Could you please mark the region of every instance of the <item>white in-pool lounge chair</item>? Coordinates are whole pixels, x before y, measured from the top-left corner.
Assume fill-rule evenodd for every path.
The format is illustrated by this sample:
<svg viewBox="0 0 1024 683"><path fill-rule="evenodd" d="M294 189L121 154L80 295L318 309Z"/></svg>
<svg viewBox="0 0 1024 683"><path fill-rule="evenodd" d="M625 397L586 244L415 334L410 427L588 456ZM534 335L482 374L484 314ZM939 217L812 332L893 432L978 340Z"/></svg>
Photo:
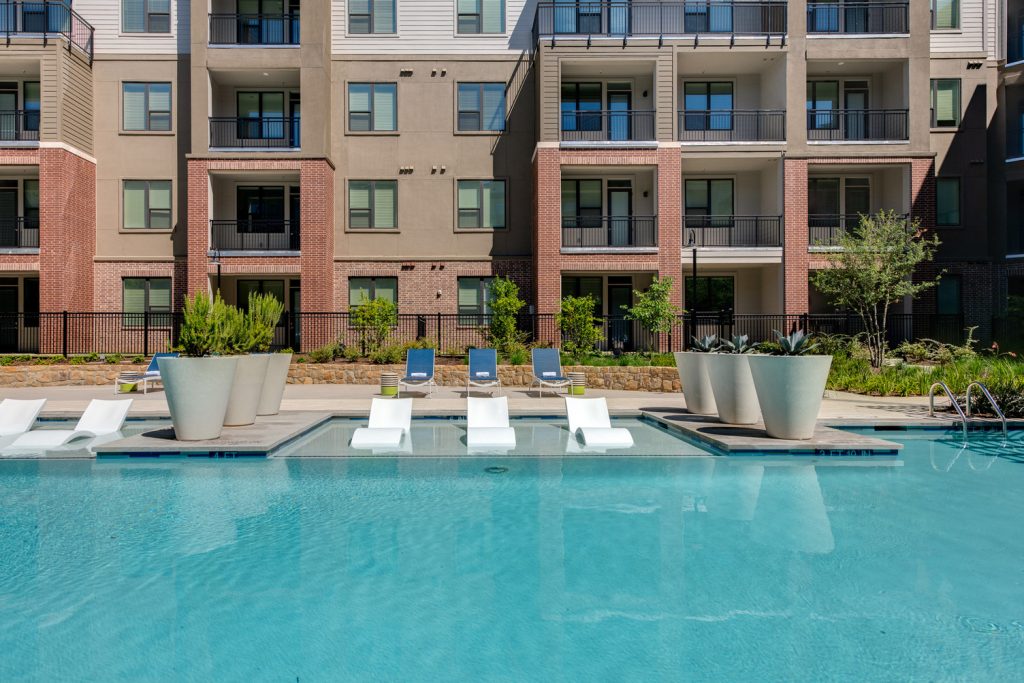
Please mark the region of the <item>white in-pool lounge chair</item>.
<svg viewBox="0 0 1024 683"><path fill-rule="evenodd" d="M383 399L373 398L371 406L368 427L359 428L354 433L350 443L351 447L363 449L384 448L398 448L406 435L410 433L411 425L412 399Z"/></svg>
<svg viewBox="0 0 1024 683"><path fill-rule="evenodd" d="M73 430L33 430L17 438L11 445L11 449L47 449L60 447L76 439L113 434L119 431L125 422L132 400L106 400L94 399L89 404Z"/></svg>
<svg viewBox="0 0 1024 683"><path fill-rule="evenodd" d="M11 399L7 398L0 402L0 443L12 441L30 430L34 424L39 414L45 405L46 399L27 400Z"/></svg>
<svg viewBox="0 0 1024 683"><path fill-rule="evenodd" d="M606 400L602 397L593 399L565 397L566 409L570 433L574 439L577 434L587 446L618 448L627 448L633 446L634 442L629 429L612 427Z"/></svg>
<svg viewBox="0 0 1024 683"><path fill-rule="evenodd" d="M514 429L510 427L507 396L488 398L480 398L468 397L467 402L467 445L472 448L514 448L516 444L516 438Z"/></svg>

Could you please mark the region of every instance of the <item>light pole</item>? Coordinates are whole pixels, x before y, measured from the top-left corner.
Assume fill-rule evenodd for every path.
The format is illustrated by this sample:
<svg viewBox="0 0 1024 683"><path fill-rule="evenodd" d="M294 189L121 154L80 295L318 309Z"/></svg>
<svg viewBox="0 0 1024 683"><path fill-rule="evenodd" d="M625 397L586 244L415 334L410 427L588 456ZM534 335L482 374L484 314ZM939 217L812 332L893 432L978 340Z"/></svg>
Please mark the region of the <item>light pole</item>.
<svg viewBox="0 0 1024 683"><path fill-rule="evenodd" d="M692 249L692 263L691 268L692 286L691 290L693 297L693 302L689 302L689 297L687 297L686 305L691 309L690 317L692 329L691 336L697 337L696 313L697 283L697 243L695 230L691 229L688 234L687 246ZM685 343L688 343L688 339L684 339L684 344L683 348L685 349ZM684 337L686 336L684 329Z"/></svg>
<svg viewBox="0 0 1024 683"><path fill-rule="evenodd" d="M213 262L216 266L217 272L216 289L216 293L218 297L221 295L222 274L222 267L221 254L219 249L215 249L213 252Z"/></svg>

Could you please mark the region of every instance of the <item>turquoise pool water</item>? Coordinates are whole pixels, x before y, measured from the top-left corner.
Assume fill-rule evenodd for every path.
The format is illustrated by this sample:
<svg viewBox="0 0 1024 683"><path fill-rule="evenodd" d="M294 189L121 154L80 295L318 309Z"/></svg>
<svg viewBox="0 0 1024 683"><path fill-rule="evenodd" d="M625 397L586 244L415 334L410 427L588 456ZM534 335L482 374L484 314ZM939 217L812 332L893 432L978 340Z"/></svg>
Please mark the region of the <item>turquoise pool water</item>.
<svg viewBox="0 0 1024 683"><path fill-rule="evenodd" d="M998 437L972 437L972 449L961 453L955 433L884 433L907 444L903 456L843 461L790 457L407 458L125 461L0 461L0 680L263 681L544 681L1023 680L1024 671L1024 447L1000 448Z"/></svg>

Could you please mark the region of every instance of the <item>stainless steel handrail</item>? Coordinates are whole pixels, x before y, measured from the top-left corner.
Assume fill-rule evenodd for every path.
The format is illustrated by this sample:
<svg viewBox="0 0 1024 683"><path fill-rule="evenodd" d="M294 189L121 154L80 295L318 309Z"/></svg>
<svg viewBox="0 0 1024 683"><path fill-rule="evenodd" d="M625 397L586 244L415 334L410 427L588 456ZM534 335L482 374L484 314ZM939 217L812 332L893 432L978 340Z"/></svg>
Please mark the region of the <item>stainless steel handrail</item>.
<svg viewBox="0 0 1024 683"><path fill-rule="evenodd" d="M943 382L934 382L929 389L929 416L934 417L934 404L935 388L941 387L950 400L953 407L961 418L964 440L967 441L967 429L968 431L967 417L953 394L947 385Z"/></svg>
<svg viewBox="0 0 1024 683"><path fill-rule="evenodd" d="M969 384L966 390L966 395L965 399L966 407L966 417L970 418L971 410L971 403L972 389L976 387L980 388L984 396L988 400L1001 422L1004 441L1007 439L1007 421L998 404L985 385L979 381L974 381Z"/></svg>

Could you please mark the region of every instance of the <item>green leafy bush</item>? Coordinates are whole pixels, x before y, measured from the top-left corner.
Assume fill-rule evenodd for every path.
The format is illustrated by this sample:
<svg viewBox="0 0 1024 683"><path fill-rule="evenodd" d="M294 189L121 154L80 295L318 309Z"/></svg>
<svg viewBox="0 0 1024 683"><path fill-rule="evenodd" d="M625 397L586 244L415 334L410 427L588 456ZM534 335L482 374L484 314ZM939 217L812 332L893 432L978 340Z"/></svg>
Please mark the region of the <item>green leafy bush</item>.
<svg viewBox="0 0 1024 683"><path fill-rule="evenodd" d="M186 297L182 313L182 323L179 335L179 348L181 353L190 357L200 357L208 355L213 352L217 341L215 337L214 302L205 292L199 292L190 298Z"/></svg>
<svg viewBox="0 0 1024 683"><path fill-rule="evenodd" d="M9 366L14 364L15 360L14 356L5 355L0 357L0 366Z"/></svg>
<svg viewBox="0 0 1024 683"><path fill-rule="evenodd" d="M145 364L148 360L145 356L141 355L135 355L129 360L133 364ZM91 356L96 354L89 354L89 356L86 356L87 360Z"/></svg>
<svg viewBox="0 0 1024 683"><path fill-rule="evenodd" d="M506 347L503 353L504 363L515 366L528 364L531 360L531 355L529 349L522 343L511 344Z"/></svg>
<svg viewBox="0 0 1024 683"><path fill-rule="evenodd" d="M363 355L368 355L379 349L384 345L392 330L397 324L397 306L389 300L381 298L369 300L364 296L362 303L350 310L350 323L359 335L360 348Z"/></svg>
<svg viewBox="0 0 1024 683"><path fill-rule="evenodd" d="M87 362L83 356L73 356L68 359L68 363L71 365L83 365Z"/></svg>
<svg viewBox="0 0 1024 683"><path fill-rule="evenodd" d="M390 345L381 347L370 353L368 358L371 363L378 364L395 364L400 363L404 359L405 351L402 345Z"/></svg>
<svg viewBox="0 0 1024 683"><path fill-rule="evenodd" d="M123 354L115 353L105 355L105 362L108 364L120 364L124 358Z"/></svg>
<svg viewBox="0 0 1024 683"><path fill-rule="evenodd" d="M95 353L90 353L83 356L84 361L88 363L94 363L100 360L99 354Z"/></svg>
<svg viewBox="0 0 1024 683"><path fill-rule="evenodd" d="M519 296L519 287L509 279L501 277L496 277L489 283L489 297L490 319L487 336L490 344L500 353L506 353L510 347L524 344L528 335L518 329L518 316L521 310L527 304Z"/></svg>
<svg viewBox="0 0 1024 683"><path fill-rule="evenodd" d="M556 317L556 322L563 336L562 351L571 358L577 361L594 353L597 346L604 338L599 319L595 317L596 300L590 295L580 297L568 296L562 298L559 312Z"/></svg>
<svg viewBox="0 0 1024 683"><path fill-rule="evenodd" d="M269 293L261 294L250 292L245 320L248 336L249 350L257 352L269 352L274 333L284 311L284 304L273 295Z"/></svg>
<svg viewBox="0 0 1024 683"><path fill-rule="evenodd" d="M345 360L352 361L356 361L360 359L362 355L358 347L354 346L346 346L341 350L341 355Z"/></svg>
<svg viewBox="0 0 1024 683"><path fill-rule="evenodd" d="M307 356L308 362L317 363L329 363L336 359L343 352L339 344L335 341L329 343L308 352Z"/></svg>

